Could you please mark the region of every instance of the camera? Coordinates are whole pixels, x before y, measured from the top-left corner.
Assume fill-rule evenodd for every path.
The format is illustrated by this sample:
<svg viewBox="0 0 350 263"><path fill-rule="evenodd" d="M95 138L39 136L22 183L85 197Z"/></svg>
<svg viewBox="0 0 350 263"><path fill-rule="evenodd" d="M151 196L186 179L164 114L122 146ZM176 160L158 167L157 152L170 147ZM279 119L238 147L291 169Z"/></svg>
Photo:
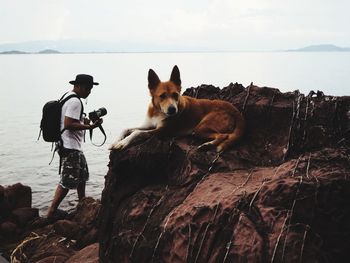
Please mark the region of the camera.
<svg viewBox="0 0 350 263"><path fill-rule="evenodd" d="M93 122L94 122L107 114L107 112L106 108L102 107L97 110L93 111L88 114L89 115L89 119Z"/></svg>

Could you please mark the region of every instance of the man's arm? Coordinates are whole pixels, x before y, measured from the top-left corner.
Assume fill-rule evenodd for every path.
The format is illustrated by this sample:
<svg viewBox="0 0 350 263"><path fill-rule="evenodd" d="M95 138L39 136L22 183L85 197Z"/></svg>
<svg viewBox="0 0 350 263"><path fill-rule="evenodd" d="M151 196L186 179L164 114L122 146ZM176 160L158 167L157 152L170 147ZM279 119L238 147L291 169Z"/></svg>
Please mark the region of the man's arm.
<svg viewBox="0 0 350 263"><path fill-rule="evenodd" d="M78 120L65 116L64 123L64 128L68 130L82 130L93 129L97 127L102 124L103 120L101 119L97 120L92 124L85 123L83 124Z"/></svg>

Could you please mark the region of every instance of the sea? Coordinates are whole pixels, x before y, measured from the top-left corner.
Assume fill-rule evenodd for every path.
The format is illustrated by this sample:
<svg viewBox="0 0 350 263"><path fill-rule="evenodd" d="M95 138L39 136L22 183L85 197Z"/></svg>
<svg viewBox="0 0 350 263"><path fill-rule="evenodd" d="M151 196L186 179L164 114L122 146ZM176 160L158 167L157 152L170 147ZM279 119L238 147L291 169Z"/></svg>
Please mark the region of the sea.
<svg viewBox="0 0 350 263"><path fill-rule="evenodd" d="M350 52L225 52L223 53L164 53L44 54L0 55L0 185L5 186L20 183L30 186L32 190L32 206L38 208L41 215L45 215L50 204L59 181L58 166L59 159L57 154L49 166L52 157L51 144L38 137L43 105L48 101L58 99L73 87L68 82L80 73L91 74L100 85L94 88L88 99L83 101L86 114L103 106L108 110L103 123L107 136L107 142L101 147L94 146L87 135L83 148L89 165L90 179L86 188L86 195L100 200L104 184L104 177L108 172L109 152L108 147L124 128L138 127L143 121L150 98L147 86L147 75L150 68L154 70L162 80L168 80L173 66L177 65L180 70L183 90L203 84L209 84L222 88L237 82L247 87L252 81L255 85L277 88L282 92L298 90L306 95L311 90L321 90L327 95L350 96ZM77 193L73 189L62 202L60 208L66 210L74 209L77 202ZM104 140L99 130L94 130L93 143L98 144Z"/></svg>

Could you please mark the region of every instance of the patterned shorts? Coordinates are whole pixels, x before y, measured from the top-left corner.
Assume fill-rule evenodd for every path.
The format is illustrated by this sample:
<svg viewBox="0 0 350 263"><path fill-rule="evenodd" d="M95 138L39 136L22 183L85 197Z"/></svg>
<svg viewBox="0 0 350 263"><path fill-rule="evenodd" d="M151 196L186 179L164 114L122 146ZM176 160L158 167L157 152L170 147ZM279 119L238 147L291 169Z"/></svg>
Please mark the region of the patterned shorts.
<svg viewBox="0 0 350 263"><path fill-rule="evenodd" d="M89 173L87 163L83 152L76 150L67 149L63 149L59 152L61 159L61 169L62 169L60 182L59 183L63 188L70 189L76 189L79 183L88 181L89 177Z"/></svg>

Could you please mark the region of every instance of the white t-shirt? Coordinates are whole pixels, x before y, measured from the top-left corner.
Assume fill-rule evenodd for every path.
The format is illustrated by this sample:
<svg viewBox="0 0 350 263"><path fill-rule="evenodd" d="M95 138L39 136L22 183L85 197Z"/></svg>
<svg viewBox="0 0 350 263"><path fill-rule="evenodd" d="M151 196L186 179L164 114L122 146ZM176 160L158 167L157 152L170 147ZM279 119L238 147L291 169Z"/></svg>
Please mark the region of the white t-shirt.
<svg viewBox="0 0 350 263"><path fill-rule="evenodd" d="M66 101L62 107L61 118L61 132L64 128L64 122L65 116L80 121L80 123L83 123L83 116L80 116L81 112L82 106L80 99L76 97L73 97ZM84 131L82 130L65 130L61 135L61 137L63 141L63 147L69 149L82 150L81 146L84 138ZM64 96L64 98L72 94L76 94L75 92L71 91Z"/></svg>

